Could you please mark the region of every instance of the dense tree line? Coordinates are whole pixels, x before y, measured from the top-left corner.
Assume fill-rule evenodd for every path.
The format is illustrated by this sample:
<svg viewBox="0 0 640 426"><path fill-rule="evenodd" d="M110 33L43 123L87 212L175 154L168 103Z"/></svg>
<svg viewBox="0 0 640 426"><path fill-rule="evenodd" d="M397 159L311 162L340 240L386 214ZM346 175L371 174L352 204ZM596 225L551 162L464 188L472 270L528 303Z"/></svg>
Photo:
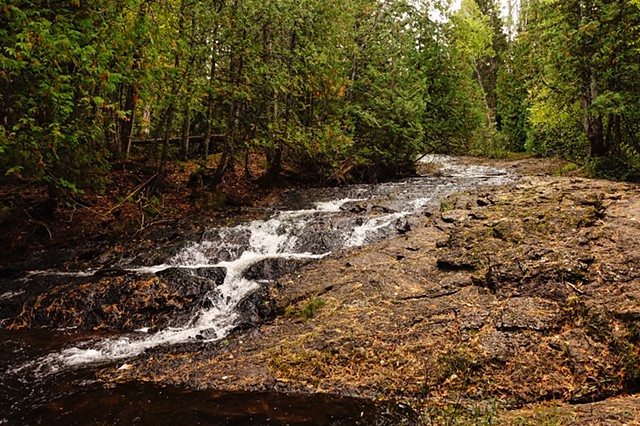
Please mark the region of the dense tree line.
<svg viewBox="0 0 640 426"><path fill-rule="evenodd" d="M586 165L599 175L639 179L640 127L640 13L637 2L626 0L522 0L518 34L510 48L506 63L500 72L501 110L504 133L509 136L512 147L543 155L558 155Z"/></svg>
<svg viewBox="0 0 640 426"><path fill-rule="evenodd" d="M621 158L616 167L629 171L637 157L640 104L638 84L640 13L636 2L619 0L524 0L507 31L496 0L464 0L457 11L447 14L443 3L399 0L129 0L80 2L76 0L7 0L0 8L0 165L4 178L48 183L52 193L89 188L101 190L110 165L135 154L154 158L159 181L172 161L197 160L212 174L211 187L251 154L264 157L266 182L274 180L286 166L327 181L372 180L392 176L410 169L416 156L427 151L495 154L508 150L526 150L539 155L560 155L587 162L589 157Z"/></svg>
<svg viewBox="0 0 640 426"><path fill-rule="evenodd" d="M450 41L444 24L430 20L429 7L398 0L280 0L267 2L254 0L187 0L53 1L43 2L12 0L5 3L0 14L0 107L2 166L6 175L39 180L59 189L99 187L111 163L142 149L156 160L160 178L170 161L215 158L214 184L249 152L264 155L267 180L276 178L284 163L326 180L374 179L402 172L425 150L459 148L484 118L480 97L468 71L466 59Z"/></svg>

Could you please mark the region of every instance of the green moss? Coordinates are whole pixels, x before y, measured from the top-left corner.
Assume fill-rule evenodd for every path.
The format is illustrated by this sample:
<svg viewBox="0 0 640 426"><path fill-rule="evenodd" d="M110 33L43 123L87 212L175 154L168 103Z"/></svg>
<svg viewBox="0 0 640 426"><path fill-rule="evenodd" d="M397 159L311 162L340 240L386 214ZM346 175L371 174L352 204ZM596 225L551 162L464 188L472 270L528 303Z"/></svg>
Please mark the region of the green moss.
<svg viewBox="0 0 640 426"><path fill-rule="evenodd" d="M512 420L511 424L521 426L556 426L570 424L575 420L569 415L562 415L556 407L544 407L538 409L532 416L520 417Z"/></svg>
<svg viewBox="0 0 640 426"><path fill-rule="evenodd" d="M499 415L498 404L493 400L487 401L475 401L464 403L431 404L420 412L420 424L425 425L474 425L478 426L483 425L493 425L502 424L499 419Z"/></svg>
<svg viewBox="0 0 640 426"><path fill-rule="evenodd" d="M285 314L285 318L303 319L307 320L314 317L319 309L326 305L326 301L320 298L314 297L305 304L305 305L300 308L295 308L291 306L286 309Z"/></svg>
<svg viewBox="0 0 640 426"><path fill-rule="evenodd" d="M449 199L444 199L440 201L440 211L443 212L450 211L454 209L454 203Z"/></svg>

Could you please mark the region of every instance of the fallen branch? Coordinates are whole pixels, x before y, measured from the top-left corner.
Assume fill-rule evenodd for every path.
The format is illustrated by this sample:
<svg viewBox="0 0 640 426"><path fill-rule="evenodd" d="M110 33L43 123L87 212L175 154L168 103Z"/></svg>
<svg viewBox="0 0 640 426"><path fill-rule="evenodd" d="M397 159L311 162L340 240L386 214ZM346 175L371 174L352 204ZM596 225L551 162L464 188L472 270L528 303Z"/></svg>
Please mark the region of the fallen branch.
<svg viewBox="0 0 640 426"><path fill-rule="evenodd" d="M419 162L425 157L428 155L431 155L428 153L426 153L422 155L415 160L414 164Z"/></svg>
<svg viewBox="0 0 640 426"><path fill-rule="evenodd" d="M48 227L42 222L38 221L34 219L31 219L30 221L35 223L45 228L45 229L48 233L50 240L53 240L52 233Z"/></svg>
<svg viewBox="0 0 640 426"><path fill-rule="evenodd" d="M23 211L29 219L29 223L30 222L34 223L43 227L48 233L50 240L53 240L52 233L46 224L33 218L26 209L23 209Z"/></svg>
<svg viewBox="0 0 640 426"><path fill-rule="evenodd" d="M175 221L172 219L163 219L165 220L160 220L152 222L146 224L135 232L134 235L136 235L145 230L153 226L156 226L165 223L171 223Z"/></svg>
<svg viewBox="0 0 640 426"><path fill-rule="evenodd" d="M164 142L164 138L150 138L148 139L136 139L132 140L133 144L141 145ZM199 140L204 139L204 135L193 135L189 137L189 141ZM175 137L175 138L168 138L169 143L177 143L182 142L182 138ZM225 135L212 135L212 137L222 137Z"/></svg>
<svg viewBox="0 0 640 426"><path fill-rule="evenodd" d="M49 228L45 223L33 218L26 209L22 209L23 213L29 218L29 222L34 223L41 226L45 229L46 229L49 234L49 240L53 240L53 234L52 234L50 229Z"/></svg>
<svg viewBox="0 0 640 426"><path fill-rule="evenodd" d="M158 174L156 173L149 179L137 187L124 199L104 214L105 218L107 216L127 202L140 192L150 184L158 177Z"/></svg>
<svg viewBox="0 0 640 426"><path fill-rule="evenodd" d="M573 284L569 282L565 282L565 284L572 288L573 290L582 295L585 294L584 291L583 291L578 288Z"/></svg>

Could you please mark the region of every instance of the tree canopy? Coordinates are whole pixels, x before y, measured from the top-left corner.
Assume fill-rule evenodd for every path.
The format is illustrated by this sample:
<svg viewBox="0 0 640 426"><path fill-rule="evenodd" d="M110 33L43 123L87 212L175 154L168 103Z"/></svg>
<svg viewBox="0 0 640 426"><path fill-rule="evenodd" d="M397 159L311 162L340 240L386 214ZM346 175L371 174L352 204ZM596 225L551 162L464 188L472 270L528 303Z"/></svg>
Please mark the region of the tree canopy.
<svg viewBox="0 0 640 426"><path fill-rule="evenodd" d="M636 3L620 0L531 0L524 3L520 15L520 31L512 45L508 65L503 70L502 88L504 99L505 131L512 137L514 144L541 155L559 155L581 162L590 161L596 167L623 177L636 173L640 146L638 142L639 72L640 9Z"/></svg>
<svg viewBox="0 0 640 426"><path fill-rule="evenodd" d="M48 185L52 194L87 189L103 191L109 167L129 156L146 156L154 159L159 180L170 162L196 160L213 171L212 187L238 162L250 154L264 157L266 181L274 181L286 166L325 181L376 180L410 171L415 158L426 151L453 153L494 153L502 149L527 150L538 155L560 155L579 161L617 157L616 166L627 173L637 161L640 102L638 85L640 14L637 2L617 0L523 0L518 17L501 17L499 4L492 0L463 0L459 10L446 12L446 3L399 0L273 0L132 0L81 2L73 0L50 2L7 0L0 9L0 166L4 179L30 180Z"/></svg>

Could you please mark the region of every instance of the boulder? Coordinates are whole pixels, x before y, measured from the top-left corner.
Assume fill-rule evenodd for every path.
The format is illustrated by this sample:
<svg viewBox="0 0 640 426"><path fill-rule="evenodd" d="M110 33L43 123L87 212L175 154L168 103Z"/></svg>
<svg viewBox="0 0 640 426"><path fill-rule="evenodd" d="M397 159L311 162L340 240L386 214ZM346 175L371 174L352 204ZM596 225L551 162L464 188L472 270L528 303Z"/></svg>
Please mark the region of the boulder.
<svg viewBox="0 0 640 426"><path fill-rule="evenodd" d="M253 281L268 280L274 280L294 271L306 264L309 263L309 259L283 258L268 258L257 262L250 266L244 273L245 278Z"/></svg>
<svg viewBox="0 0 640 426"><path fill-rule="evenodd" d="M169 284L169 290L177 295L181 297L198 297L203 296L212 291L217 287L223 284L226 276L226 269L219 267L203 267L194 269L186 268L171 268L158 272L156 275Z"/></svg>
<svg viewBox="0 0 640 426"><path fill-rule="evenodd" d="M224 282L226 272L224 268L211 267L194 269L171 268L155 274L130 273L88 277L83 283L73 282L54 286L37 298L26 303L18 316L10 320L8 327L12 329L29 328L75 328L87 330L106 330L129 331L144 327L153 329L174 325L181 325L188 321L207 301L206 297Z"/></svg>
<svg viewBox="0 0 640 426"><path fill-rule="evenodd" d="M445 211L441 213L442 220L446 223L452 223L461 222L465 220L469 217L469 210L448 210L450 211Z"/></svg>

